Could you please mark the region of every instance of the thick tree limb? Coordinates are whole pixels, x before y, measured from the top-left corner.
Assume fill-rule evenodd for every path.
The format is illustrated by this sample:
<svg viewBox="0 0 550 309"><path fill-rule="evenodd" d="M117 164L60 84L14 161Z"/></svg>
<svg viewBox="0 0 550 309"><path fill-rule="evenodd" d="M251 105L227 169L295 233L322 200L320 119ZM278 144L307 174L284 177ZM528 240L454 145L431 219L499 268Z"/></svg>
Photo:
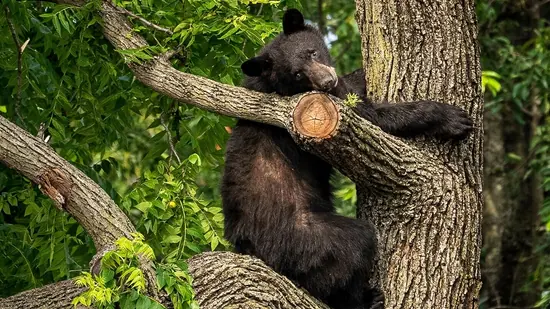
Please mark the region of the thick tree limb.
<svg viewBox="0 0 550 309"><path fill-rule="evenodd" d="M306 135L293 124L292 115L301 97L281 97L276 95L260 93L241 88L223 84L201 77L181 72L173 68L166 56L160 56L146 63L129 63L130 67L137 79L158 92L183 102L224 115L265 123L285 128L292 134L299 145L309 151L318 155L347 175L359 185L368 183L370 190L386 192L390 191L394 194L401 192L406 193L408 187L428 182L430 174L425 172L433 165L429 159L417 149L384 132L369 122L359 117L339 99L333 98L336 106L336 115L340 120L334 131L328 136L319 137ZM123 50L143 48L149 46L144 38L133 32L131 22L110 2L105 0L102 4L103 27L105 35L115 48ZM82 2L75 0L57 0L57 2L71 3L77 6ZM344 156L349 160L341 160Z"/></svg>
<svg viewBox="0 0 550 309"><path fill-rule="evenodd" d="M189 270L194 279L193 286L196 293L196 299L199 303L201 309L238 308L269 308L292 309L328 309L328 307L295 286L290 280L276 273L264 264L261 260L248 256L225 252L209 252L194 257L189 260Z"/></svg>
<svg viewBox="0 0 550 309"><path fill-rule="evenodd" d="M16 170L39 186L44 193L54 200L57 206L71 214L91 236L98 251L112 243L121 237L130 237L130 233L137 231L126 216L99 185L95 183L83 173L61 157L47 144L42 140L29 134L4 118L0 116L0 162Z"/></svg>
<svg viewBox="0 0 550 309"><path fill-rule="evenodd" d="M304 291L296 287L291 281L275 272L258 259L253 257L226 252L211 252L195 256L188 261L190 274L194 277L193 286L196 293L196 297L201 309L240 308L250 309L257 308L302 309L328 309L328 307L312 297ZM24 292L0 300L0 309L40 308L55 309L65 309L72 308L71 301L86 289L76 286L72 280L67 280Z"/></svg>
<svg viewBox="0 0 550 309"><path fill-rule="evenodd" d="M39 186L42 192L51 198L59 209L69 212L83 227L91 236L98 252L102 254L105 250L109 250L117 239L123 237L131 238L131 233L136 232L135 228L127 217L102 188L83 173L61 157L47 144L42 140L29 134L14 124L0 116L0 162L16 170ZM155 273L150 261L143 261L141 266L148 283L148 291L152 297L158 298ZM96 266L98 259L94 258L92 267Z"/></svg>
<svg viewBox="0 0 550 309"><path fill-rule="evenodd" d="M471 148L456 156L442 146L434 155L424 154L416 148L386 134L375 126L357 116L339 100L330 103L324 95L316 95L320 105L312 109L299 107L306 101L303 96L287 98L257 93L240 88L220 84L207 79L180 72L173 68L165 56L160 56L146 64L128 64L138 79L155 90L178 100L222 114L271 124L288 129L299 145L319 155L355 180L362 192L360 199L363 204L376 205L367 214L363 206L363 215L373 219L380 233L381 258L378 262L379 280L388 297L387 307L398 308L449 307L440 305L452 301L451 307L465 306L472 309L477 302L478 276L476 258L479 254L476 228L479 224L479 195L481 187L479 180L480 161ZM225 258L204 255L205 262L190 267L197 278L195 284L200 301L215 306L226 303L236 307L265 307L263 289L257 293L250 293L254 280L264 283L272 278L266 279L263 271L258 271L261 279L253 279L255 266L248 264L231 265L224 269ZM75 199L73 191L82 180L63 169L55 162L41 158L48 170L33 173L34 163L22 162L28 159L20 153L36 146L43 153L51 150L31 139L11 141L10 131L16 130L0 117L0 161L14 167L20 164L28 167L22 172L32 179L44 184L44 191L58 202L60 207L69 211ZM147 47L145 40L134 32L126 17L105 0L102 5L105 35L117 49L130 49ZM452 85L476 85L480 70L469 70L465 66L461 80ZM471 109L478 111L479 91L472 86L470 95ZM315 120L322 114L327 124L320 127L308 127L307 122ZM365 194L366 190L392 192L393 200L386 195ZM216 279L224 275L233 276L226 281L236 286L234 290L227 284ZM240 295L247 292L248 298L238 298L224 293ZM220 270L214 277L203 271L203 267L213 272ZM74 205L73 215L83 217L87 212L78 213ZM257 306L249 302L241 306L242 302L255 298ZM285 283L281 281L275 285L285 291ZM453 55L450 59L470 58ZM395 211L389 211L381 205L392 207ZM228 292L218 287L223 283ZM242 269L242 273L230 271L234 269ZM202 256L190 261L202 261ZM211 298L218 291L216 301ZM435 258L439 262L434 268ZM58 0L67 3L71 0ZM466 22L473 23L469 17Z"/></svg>
<svg viewBox="0 0 550 309"><path fill-rule="evenodd" d="M72 280L66 280L23 292L7 298L0 299L0 309L32 309L36 308L51 309L65 309L72 308L71 303L74 298L83 292L85 288L76 286ZM76 308L85 308L80 306Z"/></svg>

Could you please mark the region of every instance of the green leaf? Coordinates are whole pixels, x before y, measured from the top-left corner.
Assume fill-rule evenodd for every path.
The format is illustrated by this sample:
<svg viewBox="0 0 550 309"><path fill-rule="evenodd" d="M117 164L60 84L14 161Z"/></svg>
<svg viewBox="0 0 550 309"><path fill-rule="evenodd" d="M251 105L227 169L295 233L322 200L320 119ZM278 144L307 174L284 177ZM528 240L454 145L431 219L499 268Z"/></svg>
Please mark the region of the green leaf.
<svg viewBox="0 0 550 309"><path fill-rule="evenodd" d="M164 243L179 243L181 240L182 239L181 236L175 235L171 235L166 237L161 241Z"/></svg>
<svg viewBox="0 0 550 309"><path fill-rule="evenodd" d="M61 26L58 18L54 17L53 16L52 20L54 27L59 36L61 37Z"/></svg>
<svg viewBox="0 0 550 309"><path fill-rule="evenodd" d="M58 16L59 20L63 27L64 28L68 31L66 32L71 32L70 29L69 22L67 21L67 17L65 15L66 11L59 13L58 15L57 13L57 18Z"/></svg>
<svg viewBox="0 0 550 309"><path fill-rule="evenodd" d="M17 206L18 205L18 201L16 197L13 195L8 195L8 198L7 199L9 204L13 206Z"/></svg>
<svg viewBox="0 0 550 309"><path fill-rule="evenodd" d="M195 164L199 166L201 166L201 160L198 154L194 153L190 155L188 159L190 163Z"/></svg>
<svg viewBox="0 0 550 309"><path fill-rule="evenodd" d="M138 204L134 207L144 213L147 213L150 208L151 208L152 204L151 202L143 202Z"/></svg>
<svg viewBox="0 0 550 309"><path fill-rule="evenodd" d="M211 250L214 251L215 251L216 247L217 249L218 243L219 245L218 239L217 237L213 237L211 243Z"/></svg>
<svg viewBox="0 0 550 309"><path fill-rule="evenodd" d="M11 213L9 205L10 204L4 203L2 208L4 213L8 215L12 214Z"/></svg>

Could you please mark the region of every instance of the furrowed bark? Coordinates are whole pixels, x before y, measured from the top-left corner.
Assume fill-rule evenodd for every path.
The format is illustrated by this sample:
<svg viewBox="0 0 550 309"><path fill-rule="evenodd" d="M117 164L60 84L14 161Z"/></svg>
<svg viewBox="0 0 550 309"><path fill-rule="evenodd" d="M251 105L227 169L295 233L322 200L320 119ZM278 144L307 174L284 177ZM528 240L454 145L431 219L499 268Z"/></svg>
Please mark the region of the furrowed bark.
<svg viewBox="0 0 550 309"><path fill-rule="evenodd" d="M479 264L481 205L481 130L476 131L465 145L419 143L407 143L383 133L380 129L357 116L339 100L334 100L335 113L328 113L331 121L336 121L335 128L312 135L295 123L302 117L294 117L295 109L304 96L282 98L221 84L175 70L164 56L160 56L144 64L130 63L130 67L140 81L159 92L181 101L222 114L267 123L288 129L300 146L322 157L356 182L359 190L358 216L374 221L378 229L380 250L376 276L373 281L382 287L386 295L386 308L476 308L480 283ZM359 26L362 33L364 58L369 92L374 99L394 101L421 99L433 99L453 104L462 104L481 129L481 108L479 54L475 39L476 29L473 1L443 0L424 2L409 0L356 0ZM148 44L137 34L132 32L130 23L118 9L105 0L102 5L105 35L117 49L141 48ZM209 281L216 279L192 267L206 284L200 294L210 295L203 300L209 304L224 304L227 294ZM225 264L214 259L201 265L213 272ZM54 172L50 177L54 182L71 178ZM240 293L249 289L245 281L244 287L229 288L229 292ZM239 308L241 299L231 298L227 303ZM53 197L63 196L64 189L51 192ZM326 109L331 109L325 98L319 98ZM248 277L250 267L241 266ZM267 307L263 301L257 307ZM276 283L284 290L283 283ZM234 284L243 284L239 279Z"/></svg>
<svg viewBox="0 0 550 309"><path fill-rule="evenodd" d="M98 251L112 244L120 237L128 237L136 230L127 217L102 188L80 171L58 155L49 145L42 140L29 134L4 118L0 116L0 162L16 170L41 187L42 191L53 199L59 209L66 211L76 219L91 236Z"/></svg>
<svg viewBox="0 0 550 309"><path fill-rule="evenodd" d="M76 286L72 280L67 280L48 285L38 288L23 292L7 298L0 299L0 309L20 309L24 308L29 309L37 308L52 309L63 309L74 308L71 304L72 300L86 290L84 288ZM81 309L86 307L79 306L76 308Z"/></svg>
<svg viewBox="0 0 550 309"><path fill-rule="evenodd" d="M59 209L67 212L73 216L92 238L98 253L92 261L92 268L96 268L103 253L114 247L114 242L121 237L131 238L131 233L137 232L127 217L102 188L83 173L61 157L44 141L31 135L12 123L0 116L0 162L17 171L38 185L42 192L51 198ZM143 261L141 267L148 283L148 291L151 296L158 299L155 273L150 261Z"/></svg>
<svg viewBox="0 0 550 309"><path fill-rule="evenodd" d="M313 298L306 292L298 288L287 278L276 273L268 267L260 260L253 257L226 252L209 252L194 257L189 260L189 270L194 279L193 284L197 300L201 309L238 308L248 308L313 309L330 309L325 305Z"/></svg>
<svg viewBox="0 0 550 309"><path fill-rule="evenodd" d="M275 272L257 258L226 252L211 252L195 256L188 261L189 270L194 279L193 284L196 294L196 299L201 309L238 308L245 308L250 309L259 308L302 309L328 309L328 307L312 297L306 292L296 287L291 281ZM86 289L76 286L72 280L67 280L17 294L13 296L0 300L0 309L42 308L53 309L66 309L73 308L71 301Z"/></svg>
<svg viewBox="0 0 550 309"><path fill-rule="evenodd" d="M362 35L362 46L368 92L373 99L394 102L430 99L461 106L469 112L478 128L466 142L459 145L416 143L422 152L433 155L433 167L427 171L432 177L424 184L408 187L407 194L374 194L368 186L358 186L358 215L374 222L379 232L379 255L375 282L381 285L386 297L386 308L477 308L479 289L481 285L479 262L481 244L482 182L482 99L480 89L480 71L474 1L445 0L431 1L399 0L356 0L358 25Z"/></svg>

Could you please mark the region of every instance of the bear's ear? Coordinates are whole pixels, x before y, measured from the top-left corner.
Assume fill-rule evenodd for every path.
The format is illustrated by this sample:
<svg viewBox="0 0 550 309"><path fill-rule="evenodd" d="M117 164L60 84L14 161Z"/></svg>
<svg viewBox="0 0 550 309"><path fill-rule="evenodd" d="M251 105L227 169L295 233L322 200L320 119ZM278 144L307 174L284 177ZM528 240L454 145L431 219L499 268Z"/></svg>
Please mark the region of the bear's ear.
<svg viewBox="0 0 550 309"><path fill-rule="evenodd" d="M305 27L305 23L304 18L301 12L296 9L288 9L285 13L283 17L283 30L286 35L287 35L303 30Z"/></svg>
<svg viewBox="0 0 550 309"><path fill-rule="evenodd" d="M248 76L260 76L264 72L272 69L272 63L271 58L267 55L263 55L256 57L252 58L244 62L241 66L243 73Z"/></svg>

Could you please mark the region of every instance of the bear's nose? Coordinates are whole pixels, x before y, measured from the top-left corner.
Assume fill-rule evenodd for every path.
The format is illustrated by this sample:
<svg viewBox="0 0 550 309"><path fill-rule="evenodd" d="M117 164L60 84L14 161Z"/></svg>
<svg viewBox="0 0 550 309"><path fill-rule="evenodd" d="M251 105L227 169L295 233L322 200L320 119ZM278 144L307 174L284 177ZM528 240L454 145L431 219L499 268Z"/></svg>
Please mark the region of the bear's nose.
<svg viewBox="0 0 550 309"><path fill-rule="evenodd" d="M338 79L333 79L330 75L330 77L324 79L321 83L321 87L323 91L327 91L332 89L336 86L337 80Z"/></svg>

